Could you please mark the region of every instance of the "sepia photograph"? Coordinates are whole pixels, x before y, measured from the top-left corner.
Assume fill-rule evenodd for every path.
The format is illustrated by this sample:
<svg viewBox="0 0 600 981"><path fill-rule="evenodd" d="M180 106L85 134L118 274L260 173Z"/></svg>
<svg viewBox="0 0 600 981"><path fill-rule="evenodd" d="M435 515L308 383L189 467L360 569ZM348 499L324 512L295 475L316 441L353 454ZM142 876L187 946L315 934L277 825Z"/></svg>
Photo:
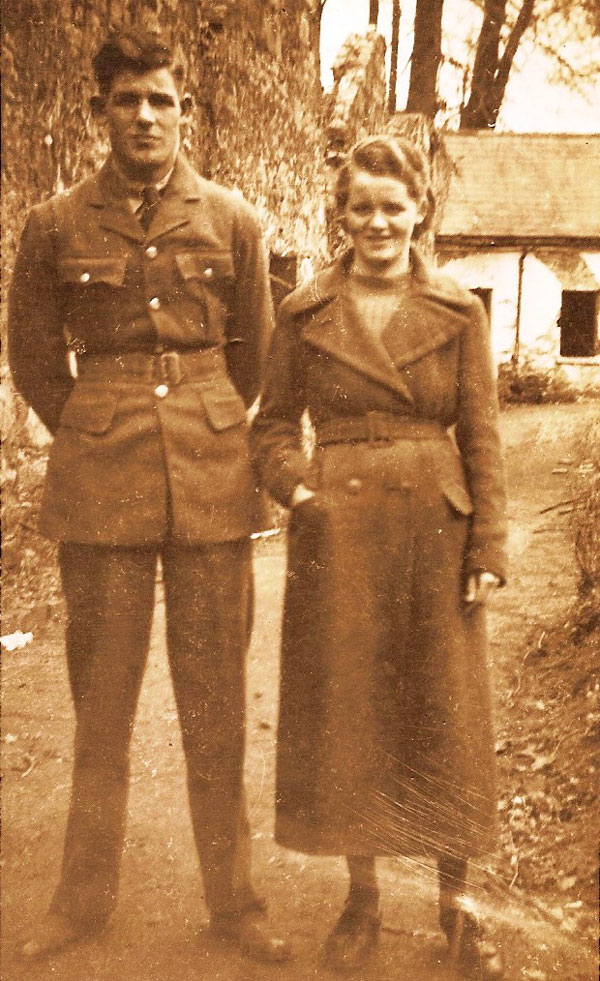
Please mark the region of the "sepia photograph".
<svg viewBox="0 0 600 981"><path fill-rule="evenodd" d="M400 981L595 981L598 975L600 692L600 6L589 0L2 0L2 305L1 981Z"/></svg>

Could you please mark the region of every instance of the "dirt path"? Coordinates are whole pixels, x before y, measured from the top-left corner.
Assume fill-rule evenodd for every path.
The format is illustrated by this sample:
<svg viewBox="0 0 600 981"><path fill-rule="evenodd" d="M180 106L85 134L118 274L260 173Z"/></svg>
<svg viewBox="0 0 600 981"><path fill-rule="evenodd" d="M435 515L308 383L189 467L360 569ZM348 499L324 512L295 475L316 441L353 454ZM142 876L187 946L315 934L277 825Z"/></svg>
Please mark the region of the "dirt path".
<svg viewBox="0 0 600 981"><path fill-rule="evenodd" d="M319 946L334 921L345 893L343 866L338 859L314 859L280 849L272 842L274 738L277 682L277 655L284 563L283 540L278 538L260 544L256 550L257 623L250 656L248 683L248 779L257 879L270 901L274 919L290 933L297 954L293 964L281 968L254 966L209 942L205 930L206 914L188 819L182 754L174 705L163 648L164 609L159 594L150 659L144 683L133 744L130 813L119 906L105 936L43 964L25 968L14 959L15 945L46 907L57 877L70 780L73 720L61 647L62 607L39 594L35 602L46 611L31 645L4 657L2 741L5 779L3 799L3 981L55 979L62 981L185 981L201 978L229 981L321 979L330 976L319 960ZM501 417L509 468L512 570L511 585L497 597L491 617L492 653L495 664L499 729L517 726L523 714L533 711L525 692L515 695L514 679L527 633L533 625L551 623L566 609L574 591L574 568L565 515L541 510L565 499L568 473L577 462L573 442L577 427L598 410L598 402L576 405L514 408ZM363 981L435 981L449 977L437 928L434 874L411 863L388 860L380 864L385 928L381 951ZM567 936L538 914L532 904L495 896L492 904L506 952L509 979L527 978L590 981L597 973L576 937ZM32 628L17 608L6 612L2 633Z"/></svg>

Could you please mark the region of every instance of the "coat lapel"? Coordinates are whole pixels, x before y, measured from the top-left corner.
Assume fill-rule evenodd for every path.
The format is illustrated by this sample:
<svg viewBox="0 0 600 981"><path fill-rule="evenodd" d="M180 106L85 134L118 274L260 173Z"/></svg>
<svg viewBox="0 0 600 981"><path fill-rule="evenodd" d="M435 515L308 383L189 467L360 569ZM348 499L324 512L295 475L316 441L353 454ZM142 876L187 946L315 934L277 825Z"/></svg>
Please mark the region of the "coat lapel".
<svg viewBox="0 0 600 981"><path fill-rule="evenodd" d="M349 312L342 299L343 287L352 256L347 254L289 297L284 310L289 317L303 317L302 337L305 341L327 352L363 374L393 390L411 403L415 400L400 375L400 369L445 345L466 327L469 317L470 299L465 290L443 275L428 271L417 253L411 253L413 272L413 287L404 297L383 333L381 345L347 321Z"/></svg>
<svg viewBox="0 0 600 981"><path fill-rule="evenodd" d="M417 252L411 253L413 273L412 286L383 332L382 341L398 370L447 344L463 330L469 320L471 303L470 294L448 277L433 270L428 270Z"/></svg>
<svg viewBox="0 0 600 981"><path fill-rule="evenodd" d="M340 296L335 296L325 307L314 312L302 333L304 341L328 353L351 367L358 372L401 395L403 399L413 403L413 398L409 390L402 381L391 359L386 356L386 351L364 331L359 329L350 316L350 310Z"/></svg>
<svg viewBox="0 0 600 981"><path fill-rule="evenodd" d="M98 211L98 224L104 229L115 232L124 237L139 242L144 241L144 233L138 220L130 208L126 198L120 192L120 185L118 176L112 166L109 159L91 181L89 205Z"/></svg>
<svg viewBox="0 0 600 981"><path fill-rule="evenodd" d="M201 199L201 189L200 180L181 155L176 162L172 177L168 183L147 233L145 235L138 219L131 209L120 185L120 179L113 168L109 159L92 180L89 201L90 206L98 209L100 226L137 242L153 240L187 224L191 219L187 203Z"/></svg>
<svg viewBox="0 0 600 981"><path fill-rule="evenodd" d="M156 239L184 226L190 222L191 218L190 210L186 205L192 201L197 201L201 199L201 183L198 177L183 157L179 155L173 173L165 189L155 215L149 226L147 236L148 241Z"/></svg>

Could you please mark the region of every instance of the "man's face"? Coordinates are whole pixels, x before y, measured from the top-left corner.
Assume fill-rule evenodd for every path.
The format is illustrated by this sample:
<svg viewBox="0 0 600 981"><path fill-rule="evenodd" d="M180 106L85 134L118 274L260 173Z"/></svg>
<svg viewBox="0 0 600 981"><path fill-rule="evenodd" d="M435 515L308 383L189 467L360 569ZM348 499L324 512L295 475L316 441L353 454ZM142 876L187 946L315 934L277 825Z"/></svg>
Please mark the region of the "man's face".
<svg viewBox="0 0 600 981"><path fill-rule="evenodd" d="M171 170L179 148L179 130L182 113L180 98L174 78L168 68L160 68L143 73L124 71L116 75L104 104L102 116L107 125L113 155L123 172L133 180L155 182Z"/></svg>

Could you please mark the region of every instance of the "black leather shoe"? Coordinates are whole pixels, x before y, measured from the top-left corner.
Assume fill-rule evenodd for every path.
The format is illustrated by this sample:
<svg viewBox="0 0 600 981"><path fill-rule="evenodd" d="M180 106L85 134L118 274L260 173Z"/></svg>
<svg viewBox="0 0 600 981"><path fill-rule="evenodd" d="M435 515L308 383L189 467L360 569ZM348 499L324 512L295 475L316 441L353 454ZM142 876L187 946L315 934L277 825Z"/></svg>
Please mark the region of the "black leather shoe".
<svg viewBox="0 0 600 981"><path fill-rule="evenodd" d="M381 927L381 918L377 913L373 913L351 903L347 903L333 930L326 941L324 951L328 966L337 971L349 973L363 966L368 960L377 946Z"/></svg>
<svg viewBox="0 0 600 981"><path fill-rule="evenodd" d="M440 924L448 940L449 959L460 972L462 977L471 981L500 981L504 976L504 966L501 954L496 945L486 939L484 924L469 899L464 896L454 896L450 902L443 904L440 908Z"/></svg>
<svg viewBox="0 0 600 981"><path fill-rule="evenodd" d="M239 914L226 914L214 916L211 920L211 932L222 940L229 941L236 946L243 955L265 963L279 963L289 960L293 954L288 941L274 933L265 912L253 910L248 912Z"/></svg>
<svg viewBox="0 0 600 981"><path fill-rule="evenodd" d="M95 928L59 914L49 913L40 922L29 940L20 947L20 959L24 961L32 961L41 960L60 953L68 947L91 937L94 933L99 932L100 928Z"/></svg>

